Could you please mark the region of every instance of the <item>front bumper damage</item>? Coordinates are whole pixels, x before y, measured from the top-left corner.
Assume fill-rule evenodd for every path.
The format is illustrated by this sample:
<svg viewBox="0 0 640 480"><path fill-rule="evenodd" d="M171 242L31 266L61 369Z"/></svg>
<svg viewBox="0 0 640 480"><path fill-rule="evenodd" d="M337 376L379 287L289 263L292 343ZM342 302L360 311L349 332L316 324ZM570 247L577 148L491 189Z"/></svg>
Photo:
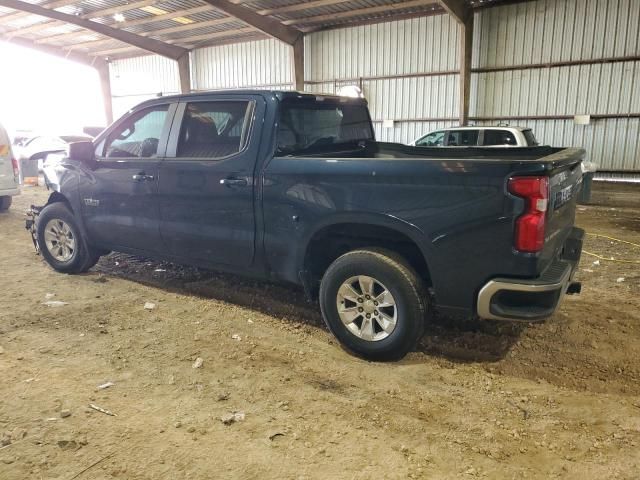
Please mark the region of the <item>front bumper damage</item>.
<svg viewBox="0 0 640 480"><path fill-rule="evenodd" d="M37 232L36 228L37 218L43 208L36 206L32 205L26 212L25 227L29 232L31 236L36 252L36 254L40 254L40 250L37 239Z"/></svg>
<svg viewBox="0 0 640 480"><path fill-rule="evenodd" d="M559 256L545 271L539 278L525 280L521 279L498 278L492 279L483 286L479 292L477 300L477 313L480 318L494 320L524 321L533 322L540 321L552 315L560 304L564 294L573 294L580 293L581 284L572 280L581 255L584 234L584 230L574 227L569 235Z"/></svg>

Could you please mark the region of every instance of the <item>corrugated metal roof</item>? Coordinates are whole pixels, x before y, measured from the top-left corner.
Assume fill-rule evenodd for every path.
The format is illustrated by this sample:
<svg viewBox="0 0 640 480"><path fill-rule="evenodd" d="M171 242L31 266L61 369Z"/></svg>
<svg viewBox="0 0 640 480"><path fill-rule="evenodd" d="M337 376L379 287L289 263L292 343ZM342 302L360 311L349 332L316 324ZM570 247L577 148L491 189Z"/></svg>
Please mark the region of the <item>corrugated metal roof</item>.
<svg viewBox="0 0 640 480"><path fill-rule="evenodd" d="M219 11L200 0L163 0L159 1L131 0L83 0L75 2L35 0L30 2L116 28L188 48L194 45L224 43L265 37L264 32L248 31L246 24ZM268 16L303 31L313 31L344 26L440 12L441 8L435 0L256 0L242 5L260 14ZM3 38L18 38L51 46L81 51L100 56L102 51L126 45L116 41L108 42L106 38L77 26L35 15L0 7L0 33ZM118 57L127 57L139 55L146 52L133 47L111 55ZM484 5L508 0L465 0L471 5ZM124 17L124 21L117 22L114 18L116 12ZM209 42L206 37L208 33L212 35ZM98 42L93 44L82 45L88 42ZM229 32L221 37L220 32Z"/></svg>

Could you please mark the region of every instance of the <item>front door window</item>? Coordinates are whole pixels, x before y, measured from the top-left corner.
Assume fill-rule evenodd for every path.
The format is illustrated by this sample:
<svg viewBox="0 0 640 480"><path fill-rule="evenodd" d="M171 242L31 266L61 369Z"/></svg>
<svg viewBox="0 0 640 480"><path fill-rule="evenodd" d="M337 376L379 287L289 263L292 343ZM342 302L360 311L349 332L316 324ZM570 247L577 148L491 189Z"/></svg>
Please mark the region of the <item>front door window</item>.
<svg viewBox="0 0 640 480"><path fill-rule="evenodd" d="M110 133L105 143L104 156L108 158L148 158L157 157L159 142L166 119L169 105L158 105L132 115Z"/></svg>

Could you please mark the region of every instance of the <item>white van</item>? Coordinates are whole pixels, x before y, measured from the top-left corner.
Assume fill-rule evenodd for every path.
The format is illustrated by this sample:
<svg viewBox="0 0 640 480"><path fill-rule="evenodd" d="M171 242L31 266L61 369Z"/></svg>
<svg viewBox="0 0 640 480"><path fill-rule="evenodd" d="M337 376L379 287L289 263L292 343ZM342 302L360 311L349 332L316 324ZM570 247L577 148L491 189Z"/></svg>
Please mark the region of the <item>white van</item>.
<svg viewBox="0 0 640 480"><path fill-rule="evenodd" d="M12 152L11 143L7 132L1 124L0 126L0 211L6 211L10 206L12 202L12 197L20 193L19 186L19 169L18 164Z"/></svg>

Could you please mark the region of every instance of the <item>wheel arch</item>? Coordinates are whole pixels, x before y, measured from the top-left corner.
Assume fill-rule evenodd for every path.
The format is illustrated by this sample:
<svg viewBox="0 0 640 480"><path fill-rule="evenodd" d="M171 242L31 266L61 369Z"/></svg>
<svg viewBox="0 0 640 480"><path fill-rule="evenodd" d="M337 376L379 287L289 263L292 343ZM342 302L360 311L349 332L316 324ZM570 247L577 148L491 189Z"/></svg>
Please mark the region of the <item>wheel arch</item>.
<svg viewBox="0 0 640 480"><path fill-rule="evenodd" d="M53 191L50 195L47 202L44 206L50 205L56 203L64 203L75 216L76 214L71 203L67 197L61 193L57 191Z"/></svg>
<svg viewBox="0 0 640 480"><path fill-rule="evenodd" d="M299 255L300 275L308 294L314 299L317 295L319 283L324 273L332 262L343 254L355 249L371 247L382 248L392 251L403 257L416 272L428 288L432 286L432 276L428 261L429 256L419 240L425 238L423 233L417 227L387 216L371 216L365 215L357 219L351 218L337 218L319 225L309 234Z"/></svg>

